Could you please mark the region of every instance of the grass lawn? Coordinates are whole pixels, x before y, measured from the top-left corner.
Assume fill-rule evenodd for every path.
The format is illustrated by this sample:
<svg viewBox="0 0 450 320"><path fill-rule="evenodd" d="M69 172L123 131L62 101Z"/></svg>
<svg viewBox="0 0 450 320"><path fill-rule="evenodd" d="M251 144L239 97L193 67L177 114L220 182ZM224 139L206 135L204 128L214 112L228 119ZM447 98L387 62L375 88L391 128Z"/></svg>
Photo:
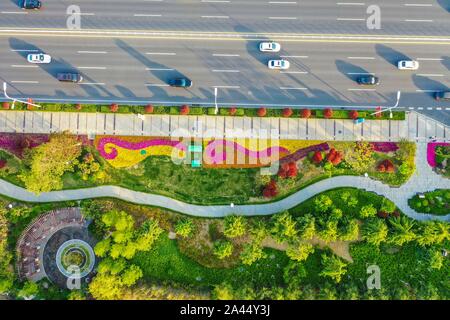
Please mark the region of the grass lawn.
<svg viewBox="0 0 450 320"><path fill-rule="evenodd" d="M425 193L425 198L421 199L417 194L412 198L408 200L409 205L417 212L426 213L437 215L445 215L450 214L450 189L445 189L441 190L437 190L430 192Z"/></svg>
<svg viewBox="0 0 450 320"><path fill-rule="evenodd" d="M210 287L225 281L235 285L246 283L259 287L265 286L269 287L283 284L283 269L287 264L289 259L284 252L272 249L263 249L267 254L267 258L259 260L251 266L241 265L228 269L210 268L204 267L193 260L181 254L175 241L169 239L167 233L163 233L155 245L152 250L148 252L140 252L133 258L132 262L142 268L145 280L171 281L203 287Z"/></svg>

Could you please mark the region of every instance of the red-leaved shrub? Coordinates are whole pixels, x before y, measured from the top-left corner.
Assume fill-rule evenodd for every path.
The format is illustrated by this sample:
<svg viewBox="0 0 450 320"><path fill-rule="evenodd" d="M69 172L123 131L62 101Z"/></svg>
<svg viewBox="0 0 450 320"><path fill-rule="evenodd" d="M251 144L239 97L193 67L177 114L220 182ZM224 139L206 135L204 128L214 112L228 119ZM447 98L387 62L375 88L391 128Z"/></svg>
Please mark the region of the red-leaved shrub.
<svg viewBox="0 0 450 320"><path fill-rule="evenodd" d="M324 117L328 119L332 117L333 115L333 110L330 108L326 108L324 111Z"/></svg>
<svg viewBox="0 0 450 320"><path fill-rule="evenodd" d="M185 105L181 106L180 110L180 114L183 115L187 115L188 113L189 115L190 109L188 105Z"/></svg>
<svg viewBox="0 0 450 320"><path fill-rule="evenodd" d="M267 109L263 107L260 107L257 112L257 114L259 117L263 117L266 116L267 112Z"/></svg>
<svg viewBox="0 0 450 320"><path fill-rule="evenodd" d="M145 113L150 113L150 114L154 112L154 108L152 104L149 104L145 106Z"/></svg>
<svg viewBox="0 0 450 320"><path fill-rule="evenodd" d="M285 117L291 117L293 113L293 110L290 108L285 108L284 110L283 108L282 116Z"/></svg>
<svg viewBox="0 0 450 320"><path fill-rule="evenodd" d="M377 170L380 172L393 173L395 170L394 165L391 160L387 159L383 161L377 166Z"/></svg>
<svg viewBox="0 0 450 320"><path fill-rule="evenodd" d="M284 163L280 168L278 174L279 177L284 179L287 178L291 178L296 177L298 173L298 169L296 164L295 162L291 162L289 163Z"/></svg>
<svg viewBox="0 0 450 320"><path fill-rule="evenodd" d="M237 110L237 108L235 107L231 107L229 110L229 114L232 116L234 116L236 114Z"/></svg>
<svg viewBox="0 0 450 320"><path fill-rule="evenodd" d="M322 153L320 151L316 151L313 156L312 159L316 164L318 164L322 162L323 158Z"/></svg>
<svg viewBox="0 0 450 320"><path fill-rule="evenodd" d="M359 111L353 110L351 111L350 111L349 115L351 119L357 119L359 115L358 112Z"/></svg>
<svg viewBox="0 0 450 320"><path fill-rule="evenodd" d="M302 119L303 118L310 118L312 113L311 114L311 110L309 109L303 109L301 112Z"/></svg>
<svg viewBox="0 0 450 320"><path fill-rule="evenodd" d="M79 111L82 109L82 105L80 104L75 104L75 109Z"/></svg>
<svg viewBox="0 0 450 320"><path fill-rule="evenodd" d="M119 105L115 103L114 103L110 105L110 111L113 112L117 112L119 109Z"/></svg>
<svg viewBox="0 0 450 320"><path fill-rule="evenodd" d="M4 159L0 159L0 169L4 168L6 166L7 162L8 161Z"/></svg>
<svg viewBox="0 0 450 320"><path fill-rule="evenodd" d="M8 102L3 102L2 105L3 109L8 110L6 109L10 109L10 103Z"/></svg>
<svg viewBox="0 0 450 320"><path fill-rule="evenodd" d="M276 181L275 180L271 180L265 187L263 191L263 196L267 198L272 198L276 196L278 192L277 189Z"/></svg>

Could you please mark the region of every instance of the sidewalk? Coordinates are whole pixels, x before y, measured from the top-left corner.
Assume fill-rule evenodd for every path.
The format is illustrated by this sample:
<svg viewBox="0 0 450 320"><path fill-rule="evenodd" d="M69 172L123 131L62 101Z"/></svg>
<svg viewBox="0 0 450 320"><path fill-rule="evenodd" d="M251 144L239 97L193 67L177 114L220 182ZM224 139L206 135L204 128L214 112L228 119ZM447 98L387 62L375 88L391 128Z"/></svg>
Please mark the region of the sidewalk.
<svg viewBox="0 0 450 320"><path fill-rule="evenodd" d="M213 137L244 137L259 138L270 134L272 138L287 139L326 140L340 140L397 141L403 138L419 142L427 141L430 136L435 136L438 141L450 142L450 127L442 124L421 114L412 111L408 113L405 121L382 120L367 120L364 124L355 125L352 120L329 119L276 118L207 116L147 115L142 119L133 114L70 113L57 112L21 111L0 111L0 132L43 133L67 130L75 134L100 135L172 136Z"/></svg>

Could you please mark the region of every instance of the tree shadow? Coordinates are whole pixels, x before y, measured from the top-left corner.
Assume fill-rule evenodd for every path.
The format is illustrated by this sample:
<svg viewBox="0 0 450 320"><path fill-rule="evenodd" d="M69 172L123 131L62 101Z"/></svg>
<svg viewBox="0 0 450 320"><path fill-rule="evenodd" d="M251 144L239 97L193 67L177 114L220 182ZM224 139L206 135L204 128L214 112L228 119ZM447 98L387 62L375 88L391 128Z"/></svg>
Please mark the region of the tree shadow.
<svg viewBox="0 0 450 320"><path fill-rule="evenodd" d="M437 0L438 3L445 11L450 12L450 1L446 0Z"/></svg>
<svg viewBox="0 0 450 320"><path fill-rule="evenodd" d="M344 75L349 79L353 81L356 81L360 76L371 73L365 69L361 67L345 61L343 60L336 60L335 63L338 70L340 72Z"/></svg>
<svg viewBox="0 0 450 320"><path fill-rule="evenodd" d="M442 60L443 58L442 63L447 69L448 70L450 71L450 56L444 56L443 55Z"/></svg>
<svg viewBox="0 0 450 320"><path fill-rule="evenodd" d="M446 91L449 89L446 85L441 82L433 80L428 77L420 76L413 74L412 77L413 82L419 90L430 90L430 92L423 92L420 94L425 94L430 97L434 99L434 93L438 91Z"/></svg>
<svg viewBox="0 0 450 320"><path fill-rule="evenodd" d="M405 54L385 45L381 44L377 44L375 47L377 54L390 64L396 67L399 60L412 60L411 58L405 55Z"/></svg>

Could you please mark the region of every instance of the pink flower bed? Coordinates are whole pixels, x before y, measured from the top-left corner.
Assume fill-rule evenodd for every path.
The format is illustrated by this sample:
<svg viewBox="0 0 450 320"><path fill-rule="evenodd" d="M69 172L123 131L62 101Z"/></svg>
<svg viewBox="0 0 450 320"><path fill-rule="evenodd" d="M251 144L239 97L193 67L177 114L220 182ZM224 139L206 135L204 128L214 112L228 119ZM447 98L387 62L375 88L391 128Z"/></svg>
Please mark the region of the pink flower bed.
<svg viewBox="0 0 450 320"><path fill-rule="evenodd" d="M379 152L387 153L395 151L399 149L398 145L394 142L373 142L371 143L374 149L374 151Z"/></svg>
<svg viewBox="0 0 450 320"><path fill-rule="evenodd" d="M123 140L113 137L104 137L98 142L97 149L102 157L109 160L115 159L118 155L117 149L112 147L108 153L105 149L105 144L112 144L125 149L132 150L137 150L144 149L151 146L171 146L183 151L186 151L186 146L178 141L174 140L162 139L151 139L139 142L131 142Z"/></svg>
<svg viewBox="0 0 450 320"><path fill-rule="evenodd" d="M330 149L328 143L324 142L326 143L323 143L304 148L300 149L293 153L281 159L281 163L283 164L284 163L295 162L305 157L311 152L322 151L326 151Z"/></svg>
<svg viewBox="0 0 450 320"><path fill-rule="evenodd" d="M437 146L449 146L450 144L450 143L438 143L432 142L434 143L428 143L427 148L427 161L430 166L434 168L437 164L436 163L435 157L436 158L435 150Z"/></svg>
<svg viewBox="0 0 450 320"><path fill-rule="evenodd" d="M49 135L39 134L27 134L5 133L0 133L0 148L5 150L22 159L24 150L28 148L33 148L38 146L44 143L49 141Z"/></svg>

